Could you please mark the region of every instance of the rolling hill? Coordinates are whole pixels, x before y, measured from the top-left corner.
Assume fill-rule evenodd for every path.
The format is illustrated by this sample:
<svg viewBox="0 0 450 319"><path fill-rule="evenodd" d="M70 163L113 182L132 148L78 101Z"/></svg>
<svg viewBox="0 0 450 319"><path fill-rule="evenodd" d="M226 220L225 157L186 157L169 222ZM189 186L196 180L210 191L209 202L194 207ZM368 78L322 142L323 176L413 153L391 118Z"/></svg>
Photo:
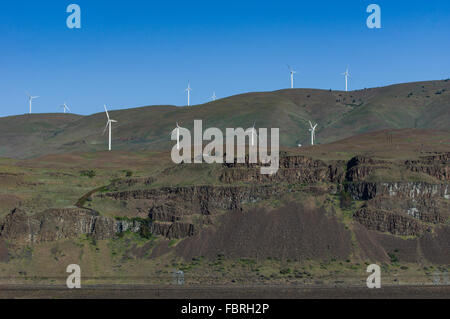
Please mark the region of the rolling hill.
<svg viewBox="0 0 450 319"><path fill-rule="evenodd" d="M173 144L168 137L176 122L182 126L191 129L194 119L202 119L204 127L217 127L223 130L228 127L251 127L254 121L258 127L280 127L280 142L282 146L295 146L299 143L309 144L309 120L319 123L317 142L321 144L328 143L359 134L389 129L417 128L421 129L450 130L450 80L442 81L416 82L348 92L310 89L292 89L270 92L250 93L233 96L205 104L189 107L161 106L152 106L111 111L111 117L119 121L113 130L113 149L118 150L162 150L171 148ZM107 147L107 136L101 136L107 117L102 113L86 116L68 114L33 114L0 118L0 157L25 158L77 151L81 152L102 151Z"/></svg>

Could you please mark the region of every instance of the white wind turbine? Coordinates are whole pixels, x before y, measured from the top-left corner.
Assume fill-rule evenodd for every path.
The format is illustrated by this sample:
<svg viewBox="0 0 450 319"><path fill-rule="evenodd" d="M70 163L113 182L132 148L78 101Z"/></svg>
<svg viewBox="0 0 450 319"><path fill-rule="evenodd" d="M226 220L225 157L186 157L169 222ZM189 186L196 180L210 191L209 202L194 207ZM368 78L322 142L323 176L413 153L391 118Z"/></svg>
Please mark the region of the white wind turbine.
<svg viewBox="0 0 450 319"><path fill-rule="evenodd" d="M295 74L298 72L294 70L288 65L287 66L290 72L291 86L291 88L294 88L294 74Z"/></svg>
<svg viewBox="0 0 450 319"><path fill-rule="evenodd" d="M64 109L64 113L70 112L70 109L66 103L67 102L63 102L65 103L59 106Z"/></svg>
<svg viewBox="0 0 450 319"><path fill-rule="evenodd" d="M39 98L39 96L32 96L27 92L25 93L27 94L29 101L29 114L33 113L32 112L32 103L33 99Z"/></svg>
<svg viewBox="0 0 450 319"><path fill-rule="evenodd" d="M345 77L345 91L348 92L348 78L350 78L351 77L349 73L348 67L347 67L345 72L340 75L344 75Z"/></svg>
<svg viewBox="0 0 450 319"><path fill-rule="evenodd" d="M109 126L109 151L111 151L111 147L112 133L112 123L117 123L117 121L115 120L110 119L106 106L105 104L104 106L107 117L107 123L105 128L103 132L104 135Z"/></svg>
<svg viewBox="0 0 450 319"><path fill-rule="evenodd" d="M176 128L171 132L170 137L173 133L173 131L176 131L177 139L177 150L180 150L180 127L177 121L176 126Z"/></svg>
<svg viewBox="0 0 450 319"><path fill-rule="evenodd" d="M185 90L187 93L188 104L186 105L190 106L190 93L192 90L190 86L190 82L188 82L188 86Z"/></svg>
<svg viewBox="0 0 450 319"><path fill-rule="evenodd" d="M217 98L215 91L214 91L212 96L211 97L211 98L214 102Z"/></svg>
<svg viewBox="0 0 450 319"><path fill-rule="evenodd" d="M309 132L310 130L311 134L311 145L313 146L315 142L315 132L318 125L319 124L315 124L314 127L310 120L309 122L310 126Z"/></svg>

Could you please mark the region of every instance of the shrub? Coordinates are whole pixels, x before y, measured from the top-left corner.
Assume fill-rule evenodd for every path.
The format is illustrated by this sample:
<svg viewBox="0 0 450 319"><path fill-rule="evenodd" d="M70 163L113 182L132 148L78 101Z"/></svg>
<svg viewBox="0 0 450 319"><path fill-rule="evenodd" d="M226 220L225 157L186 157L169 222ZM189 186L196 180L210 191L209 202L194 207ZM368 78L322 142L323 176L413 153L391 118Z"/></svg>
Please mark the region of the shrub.
<svg viewBox="0 0 450 319"><path fill-rule="evenodd" d="M80 172L80 176L85 177L83 176L87 177L92 178L96 176L96 174L94 170L85 170Z"/></svg>
<svg viewBox="0 0 450 319"><path fill-rule="evenodd" d="M147 239L151 239L153 235L151 231L151 228L148 222L143 222L140 229L139 235L143 238Z"/></svg>
<svg viewBox="0 0 450 319"><path fill-rule="evenodd" d="M399 261L398 260L397 256L393 253L388 253L388 255L391 261L391 263L395 263Z"/></svg>
<svg viewBox="0 0 450 319"><path fill-rule="evenodd" d="M340 196L340 207L343 209L350 209L352 205L352 199L351 195L347 192L345 191L341 191Z"/></svg>
<svg viewBox="0 0 450 319"><path fill-rule="evenodd" d="M280 274L284 275L289 274L291 273L291 269L289 268L284 268L280 270Z"/></svg>
<svg viewBox="0 0 450 319"><path fill-rule="evenodd" d="M129 170L125 171L125 176L128 177L132 177L133 176L133 172Z"/></svg>

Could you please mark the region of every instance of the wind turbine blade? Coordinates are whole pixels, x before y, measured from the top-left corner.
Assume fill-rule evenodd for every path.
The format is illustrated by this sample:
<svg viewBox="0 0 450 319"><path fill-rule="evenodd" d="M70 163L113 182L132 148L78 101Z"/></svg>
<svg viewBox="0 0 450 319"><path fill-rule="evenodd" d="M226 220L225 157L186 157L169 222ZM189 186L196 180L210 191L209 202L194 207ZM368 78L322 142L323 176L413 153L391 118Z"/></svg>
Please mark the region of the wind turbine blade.
<svg viewBox="0 0 450 319"><path fill-rule="evenodd" d="M105 104L104 107L108 120L109 122L110 120L110 118Z"/></svg>
<svg viewBox="0 0 450 319"><path fill-rule="evenodd" d="M108 128L108 125L110 125L110 122L108 121L103 131L102 135L104 135L106 132Z"/></svg>

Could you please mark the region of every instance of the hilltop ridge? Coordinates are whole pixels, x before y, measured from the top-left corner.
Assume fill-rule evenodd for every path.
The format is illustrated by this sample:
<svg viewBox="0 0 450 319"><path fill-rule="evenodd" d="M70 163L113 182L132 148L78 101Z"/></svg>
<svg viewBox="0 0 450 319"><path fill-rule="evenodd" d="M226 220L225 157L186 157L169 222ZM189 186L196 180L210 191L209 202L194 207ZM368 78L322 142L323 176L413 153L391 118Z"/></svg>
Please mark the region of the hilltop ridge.
<svg viewBox="0 0 450 319"><path fill-rule="evenodd" d="M222 130L228 127L251 127L255 121L257 127L280 127L280 145L291 147L301 144L309 145L308 121L318 122L317 143L328 143L356 135L387 129L417 128L421 129L450 130L450 80L442 81L416 82L347 92L339 91L311 89L287 89L270 92L259 92L236 95L204 104L189 107L161 106L151 106L111 111L111 116L119 122L113 129L113 149L130 151L145 150L167 150L173 145L168 137L176 122L190 130L195 119L202 119L205 127L217 127ZM108 139L101 134L107 119L102 112L87 116L69 114L35 114L0 118L0 157L27 158L44 155L78 151L87 152L104 150Z"/></svg>

